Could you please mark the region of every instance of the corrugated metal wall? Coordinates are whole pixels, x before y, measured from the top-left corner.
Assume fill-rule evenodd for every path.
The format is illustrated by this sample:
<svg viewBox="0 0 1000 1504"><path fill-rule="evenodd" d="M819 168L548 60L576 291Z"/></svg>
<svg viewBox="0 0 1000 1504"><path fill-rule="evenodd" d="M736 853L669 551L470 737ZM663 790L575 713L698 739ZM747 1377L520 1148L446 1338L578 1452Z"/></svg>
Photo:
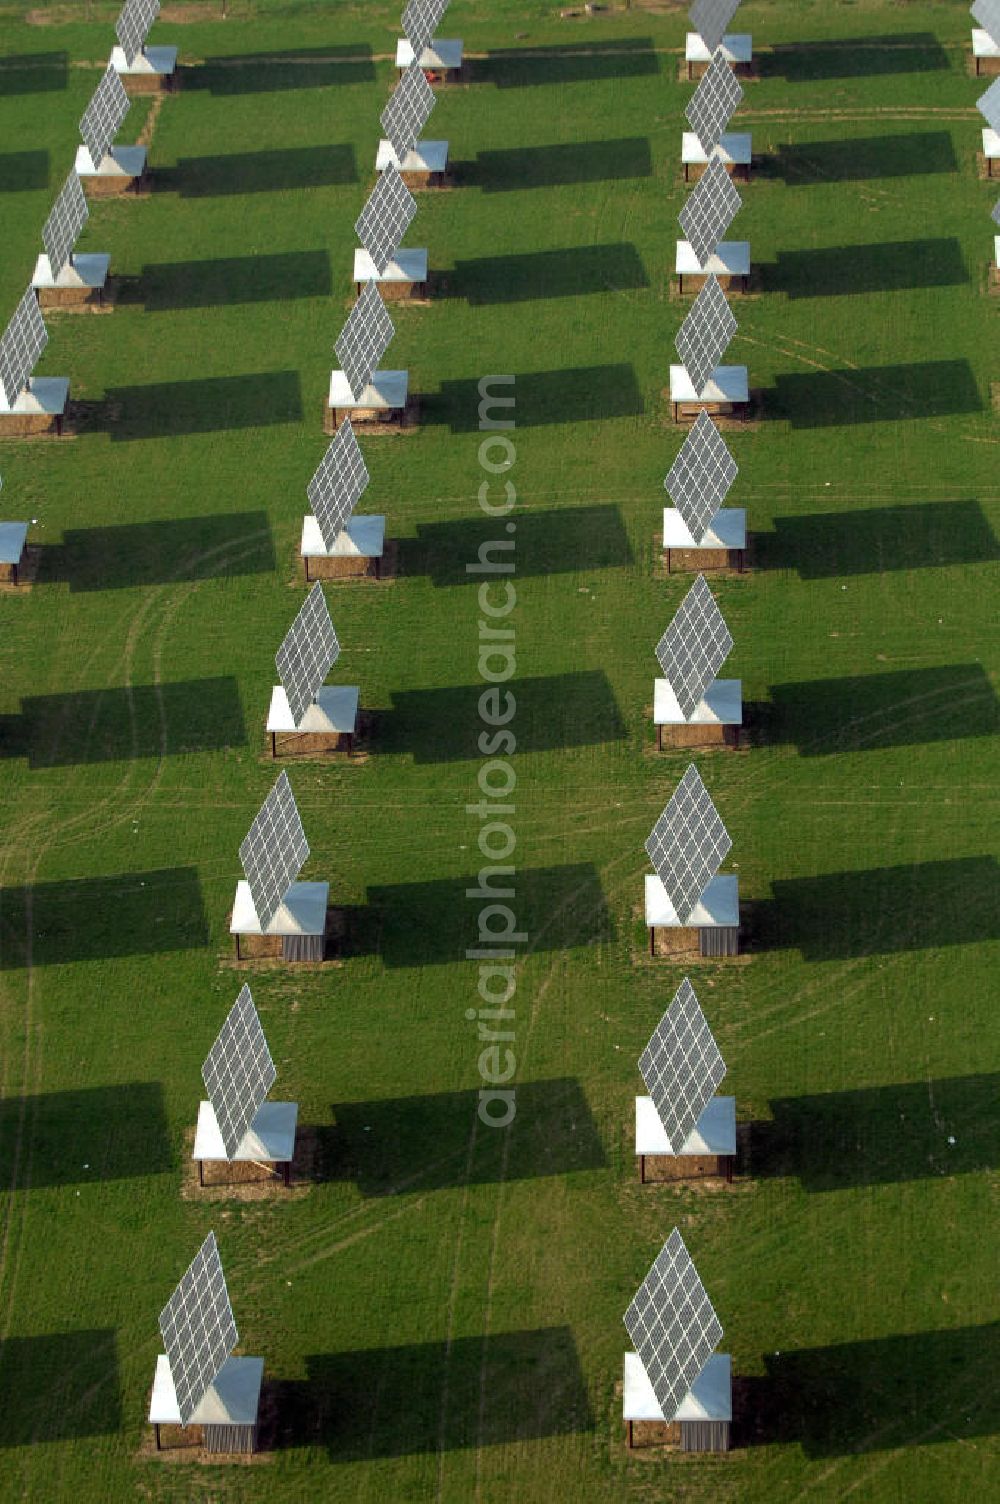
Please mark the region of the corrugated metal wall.
<svg viewBox="0 0 1000 1504"><path fill-rule="evenodd" d="M735 956L739 954L739 927L713 927L699 929L699 944L701 957L716 957Z"/></svg>

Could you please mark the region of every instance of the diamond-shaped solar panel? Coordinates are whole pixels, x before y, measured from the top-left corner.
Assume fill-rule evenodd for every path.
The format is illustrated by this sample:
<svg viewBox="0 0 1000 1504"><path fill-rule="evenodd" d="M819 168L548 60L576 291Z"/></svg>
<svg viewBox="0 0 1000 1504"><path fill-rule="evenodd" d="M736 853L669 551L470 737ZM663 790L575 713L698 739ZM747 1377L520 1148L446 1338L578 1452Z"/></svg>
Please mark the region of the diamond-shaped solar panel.
<svg viewBox="0 0 1000 1504"><path fill-rule="evenodd" d="M159 1324L169 1364L182 1424L186 1426L239 1340L214 1233L210 1232L160 1315Z"/></svg>
<svg viewBox="0 0 1000 1504"><path fill-rule="evenodd" d="M685 114L705 153L711 155L743 97L743 90L734 72L721 53L717 50L709 67L703 75L693 96L686 109Z"/></svg>
<svg viewBox="0 0 1000 1504"><path fill-rule="evenodd" d="M705 171L687 198L679 216L679 221L685 236L690 243L701 267L706 264L742 205L742 199L732 179L719 159L712 157Z"/></svg>
<svg viewBox="0 0 1000 1504"><path fill-rule="evenodd" d="M1000 200L999 198L991 213L991 217L994 223L1000 228Z"/></svg>
<svg viewBox="0 0 1000 1504"><path fill-rule="evenodd" d="M80 121L81 136L88 149L94 169L99 168L130 108L130 100L116 71L109 65L96 89Z"/></svg>
<svg viewBox="0 0 1000 1504"><path fill-rule="evenodd" d="M665 479L665 488L694 540L699 543L703 541L712 519L723 503L738 473L738 468L721 434L707 413L702 411L687 435L675 461Z"/></svg>
<svg viewBox="0 0 1000 1504"><path fill-rule="evenodd" d="M685 977L639 1060L639 1069L674 1153L679 1153L726 1074L726 1067L690 981Z"/></svg>
<svg viewBox="0 0 1000 1504"><path fill-rule="evenodd" d="M359 499L369 484L369 475L358 443L349 420L345 419L339 427L307 488L307 495L327 549L332 549L338 536L348 522Z"/></svg>
<svg viewBox="0 0 1000 1504"><path fill-rule="evenodd" d="M149 31L160 10L160 0L126 0L116 23L116 36L125 56L127 65L131 67L142 49Z"/></svg>
<svg viewBox="0 0 1000 1504"><path fill-rule="evenodd" d="M249 986L244 984L202 1067L202 1075L228 1157L232 1159L274 1082L277 1074L252 997Z"/></svg>
<svg viewBox="0 0 1000 1504"><path fill-rule="evenodd" d="M328 609L322 586L317 582L312 588L278 650L275 660L281 682L285 689L295 726L299 727L309 707L314 703L318 691L339 654L339 644Z"/></svg>
<svg viewBox="0 0 1000 1504"><path fill-rule="evenodd" d="M980 97L977 102L977 106L991 128L995 131L1000 131L1000 78L997 78Z"/></svg>
<svg viewBox="0 0 1000 1504"><path fill-rule="evenodd" d="M691 764L650 834L645 847L681 924L686 924L722 861L733 845L695 766Z"/></svg>
<svg viewBox="0 0 1000 1504"><path fill-rule="evenodd" d="M383 127L395 153L398 165L402 167L406 156L417 140L435 104L434 92L418 64L413 63L404 71L380 118Z"/></svg>
<svg viewBox="0 0 1000 1504"><path fill-rule="evenodd" d="M8 407L12 407L27 384L33 368L48 342L48 334L34 289L29 287L22 297L0 341L0 382Z"/></svg>
<svg viewBox="0 0 1000 1504"><path fill-rule="evenodd" d="M273 920L285 896L309 855L309 849L287 774L282 772L260 810L240 848L240 856L261 930L265 932Z"/></svg>
<svg viewBox="0 0 1000 1504"><path fill-rule="evenodd" d="M995 44L1000 46L1000 0L977 0L971 7L971 14L980 26L984 29Z"/></svg>
<svg viewBox="0 0 1000 1504"><path fill-rule="evenodd" d="M370 256L379 274L384 274L417 210L416 202L395 166L390 164L380 176L355 225L361 243Z"/></svg>
<svg viewBox="0 0 1000 1504"><path fill-rule="evenodd" d="M671 1421L719 1343L724 1331L702 1284L678 1229L673 1229L623 1318L630 1338L640 1358L666 1420Z"/></svg>
<svg viewBox="0 0 1000 1504"><path fill-rule="evenodd" d="M704 392L712 374L724 355L737 329L737 322L715 275L710 273L681 326L676 339L676 348L698 395Z"/></svg>
<svg viewBox="0 0 1000 1504"><path fill-rule="evenodd" d="M395 332L393 323L384 305L375 283L368 281L354 306L335 344L335 350L355 400L360 400Z"/></svg>
<svg viewBox="0 0 1000 1504"><path fill-rule="evenodd" d="M721 612L703 576L699 575L657 645L656 655L665 677L676 695L682 714L689 720L732 649L733 641Z"/></svg>
<svg viewBox="0 0 1000 1504"><path fill-rule="evenodd" d="M53 278L57 278L70 258L74 244L88 218L89 212L85 195L75 170L71 170L43 227L42 238Z"/></svg>
<svg viewBox="0 0 1000 1504"><path fill-rule="evenodd" d="M432 40L451 0L410 0L402 13L402 28L413 49L414 59L418 62L424 49Z"/></svg>
<svg viewBox="0 0 1000 1504"><path fill-rule="evenodd" d="M689 12L691 24L713 55L720 45L741 0L694 0Z"/></svg>

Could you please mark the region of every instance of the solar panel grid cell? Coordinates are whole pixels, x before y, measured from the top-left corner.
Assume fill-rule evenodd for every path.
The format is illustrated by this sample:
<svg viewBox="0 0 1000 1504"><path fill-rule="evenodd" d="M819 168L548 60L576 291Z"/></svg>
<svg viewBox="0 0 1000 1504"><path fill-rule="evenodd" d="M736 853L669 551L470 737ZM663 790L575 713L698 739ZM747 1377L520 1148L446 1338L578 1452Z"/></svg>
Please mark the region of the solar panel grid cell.
<svg viewBox="0 0 1000 1504"><path fill-rule="evenodd" d="M295 725L299 727L339 654L339 643L330 616L322 586L317 582L308 595L276 654L276 665Z"/></svg>
<svg viewBox="0 0 1000 1504"><path fill-rule="evenodd" d="M686 109L685 114L705 153L710 156L715 149L731 118L743 98L743 90L734 72L720 51L716 51L709 67L702 77L696 90Z"/></svg>
<svg viewBox="0 0 1000 1504"><path fill-rule="evenodd" d="M688 769L648 837L645 848L681 924L686 924L721 862L731 848L731 840L693 763Z"/></svg>
<svg viewBox="0 0 1000 1504"><path fill-rule="evenodd" d="M261 930L266 931L273 920L289 888L310 853L287 773L282 772L260 810L240 848L240 856Z"/></svg>
<svg viewBox="0 0 1000 1504"><path fill-rule="evenodd" d="M716 277L711 273L678 331L675 345L697 394L704 393L712 374L724 355L737 329L737 322Z"/></svg>
<svg viewBox="0 0 1000 1504"><path fill-rule="evenodd" d="M732 648L733 641L721 612L703 576L699 575L657 645L656 655L665 677L673 690L685 719L690 720Z"/></svg>
<svg viewBox="0 0 1000 1504"><path fill-rule="evenodd" d="M0 383L8 407L13 407L18 397L26 387L32 371L48 341L48 334L34 289L29 287L23 295L0 341Z"/></svg>
<svg viewBox="0 0 1000 1504"><path fill-rule="evenodd" d="M239 1340L214 1234L210 1232L161 1313L159 1325L169 1363L182 1425L186 1426Z"/></svg>
<svg viewBox="0 0 1000 1504"><path fill-rule="evenodd" d="M675 461L665 479L665 487L695 542L702 542L713 518L725 500L738 473L738 468L721 434L708 414L702 411L686 437Z"/></svg>

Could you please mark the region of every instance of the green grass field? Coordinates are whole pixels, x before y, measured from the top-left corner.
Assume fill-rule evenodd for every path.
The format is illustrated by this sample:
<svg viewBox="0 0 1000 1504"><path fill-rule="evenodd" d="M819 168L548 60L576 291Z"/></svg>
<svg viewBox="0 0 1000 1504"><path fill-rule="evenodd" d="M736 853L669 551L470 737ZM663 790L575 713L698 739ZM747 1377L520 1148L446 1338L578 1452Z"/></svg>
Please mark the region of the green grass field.
<svg viewBox="0 0 1000 1504"><path fill-rule="evenodd" d="M662 480L680 445L662 394L684 305L673 292L685 6L669 4L561 21L557 6L455 3L444 29L480 57L471 85L442 93L428 133L450 139L456 189L424 195L407 244L427 246L439 283L430 307L399 309L388 364L409 368L423 416L416 434L368 440L368 511L385 511L401 562L394 582L327 589L343 652L335 673L376 713L370 758L291 771L317 877L354 916L352 953L335 967L248 975L280 1073L273 1096L296 1101L314 1151L313 1178L286 1200L201 1199L186 1189L202 1059L246 975L230 966L227 921L244 833L274 777L262 735L277 647L302 598L296 560L305 486L326 445L320 419L335 339L348 306L354 221L369 191L400 7L378 4L172 5L151 40L180 46L185 85L151 120L137 102L119 139L150 129L151 195L94 207L80 249L109 250L121 295L112 316L53 316L40 373L71 375L79 432L61 441L0 442L3 516L31 518L42 561L31 592L0 595L0 1498L42 1500L661 1501L954 1501L1000 1495L995 1386L999 1362L995 752L997 308L986 292L996 190L977 178L978 117L966 4L749 0L739 13L761 65L738 117L762 162L733 233L751 240L759 291L733 305L762 421L730 437L754 541L754 571L716 586L758 732L751 750L696 759L732 836L750 937L745 958L692 970L750 1136L749 1161L731 1189L639 1187L631 1132L639 1053L684 972L646 959L641 909L646 834L689 759L652 752L653 648L688 584L657 573ZM492 372L517 374L517 912L529 934L515 1001L519 1116L506 1134L476 1127L475 905L463 896L477 869L477 601L463 568L495 529L478 510L477 380ZM74 157L77 122L111 46L114 6L0 8L0 310L5 320L29 277L48 208ZM726 1458L626 1454L621 1416L622 1311L672 1225L679 1225L721 1318L738 1381L735 1450ZM210 1226L217 1232L244 1351L266 1357L269 1449L247 1466L153 1458L145 1421L162 1305Z"/></svg>

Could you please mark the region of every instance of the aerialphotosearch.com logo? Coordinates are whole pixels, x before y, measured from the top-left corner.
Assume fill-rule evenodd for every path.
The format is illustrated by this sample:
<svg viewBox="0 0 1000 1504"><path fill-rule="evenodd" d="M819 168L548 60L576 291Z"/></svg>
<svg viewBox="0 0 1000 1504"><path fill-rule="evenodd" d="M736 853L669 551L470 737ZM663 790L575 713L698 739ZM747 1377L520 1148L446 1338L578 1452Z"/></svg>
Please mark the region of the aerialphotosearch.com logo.
<svg viewBox="0 0 1000 1504"><path fill-rule="evenodd" d="M466 812L479 819L478 850L488 864L479 868L477 886L466 890L466 897L478 901L477 943L466 951L466 959L478 962L478 1005L466 1011L467 1020L478 1024L480 1087L477 1113L486 1126L501 1128L511 1125L516 1113L514 1040L517 947L527 942L510 901L515 900L514 829L516 774L511 761L517 746L513 725L516 712L515 694L504 686L516 669L514 611L517 599L514 583L516 522L506 520L502 537L488 539L479 546L477 561L465 564L468 576L484 576L478 590L478 672L484 687L478 698L479 738L478 802L466 805ZM515 445L505 432L514 428L514 375L489 375L479 381L479 432L490 435L481 440L477 457L485 476L478 490L478 505L489 520L506 518L515 506L516 490L509 476L516 459ZM496 387L510 389L510 395L495 395ZM494 417L496 411L510 410L510 416Z"/></svg>

